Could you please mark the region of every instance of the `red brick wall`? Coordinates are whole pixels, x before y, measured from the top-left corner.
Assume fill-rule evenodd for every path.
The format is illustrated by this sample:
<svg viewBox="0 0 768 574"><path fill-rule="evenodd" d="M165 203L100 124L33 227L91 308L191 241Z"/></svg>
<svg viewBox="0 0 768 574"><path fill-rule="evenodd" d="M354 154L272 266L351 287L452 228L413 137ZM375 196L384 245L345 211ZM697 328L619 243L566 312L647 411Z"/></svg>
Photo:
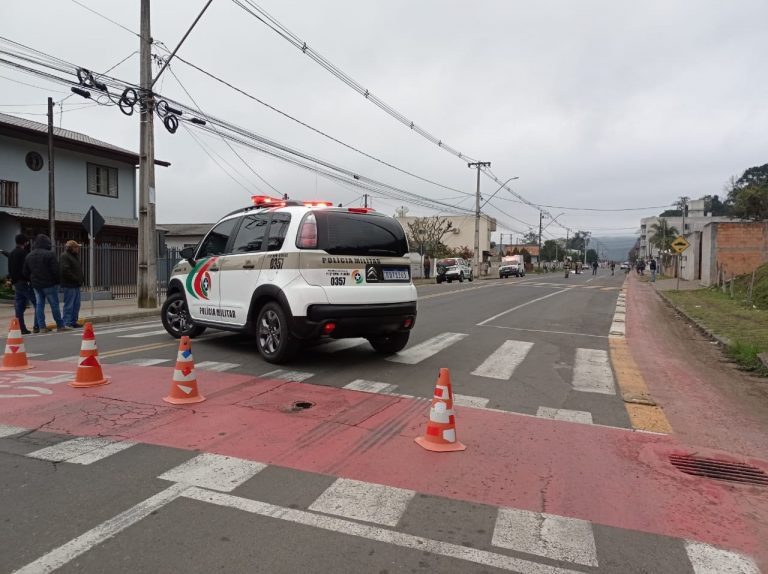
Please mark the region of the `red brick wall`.
<svg viewBox="0 0 768 574"><path fill-rule="evenodd" d="M717 223L716 258L718 266L723 266L727 276L749 273L761 264L768 262L768 223L734 223Z"/></svg>

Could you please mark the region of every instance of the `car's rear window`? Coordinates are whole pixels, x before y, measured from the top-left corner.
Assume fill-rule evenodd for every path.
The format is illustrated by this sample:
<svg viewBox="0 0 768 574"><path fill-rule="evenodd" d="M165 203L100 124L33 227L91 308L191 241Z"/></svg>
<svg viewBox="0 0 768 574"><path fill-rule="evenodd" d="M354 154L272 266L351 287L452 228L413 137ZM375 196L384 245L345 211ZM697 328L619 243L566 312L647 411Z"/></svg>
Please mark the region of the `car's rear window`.
<svg viewBox="0 0 768 574"><path fill-rule="evenodd" d="M457 263L456 259L441 259L443 260L439 260L437 264L441 266L453 266L457 265Z"/></svg>
<svg viewBox="0 0 768 574"><path fill-rule="evenodd" d="M399 257L408 252L408 243L403 229L395 219L383 215L354 213L328 210L319 210L314 212L317 218L318 230L318 248L326 251L331 254L346 255L395 256Z"/></svg>

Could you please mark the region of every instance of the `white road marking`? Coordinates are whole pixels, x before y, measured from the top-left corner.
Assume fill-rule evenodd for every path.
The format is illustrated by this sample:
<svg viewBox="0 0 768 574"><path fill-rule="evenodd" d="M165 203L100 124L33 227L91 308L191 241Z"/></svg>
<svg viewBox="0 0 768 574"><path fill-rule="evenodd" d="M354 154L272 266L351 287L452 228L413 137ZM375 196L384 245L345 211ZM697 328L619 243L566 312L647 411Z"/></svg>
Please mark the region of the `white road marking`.
<svg viewBox="0 0 768 574"><path fill-rule="evenodd" d="M308 372L286 370L282 369L278 369L261 375L261 378L266 378L282 380L290 382L301 382L314 376L314 373Z"/></svg>
<svg viewBox="0 0 768 574"><path fill-rule="evenodd" d="M11 436L22 433L27 432L27 429L8 425L0 425L0 438Z"/></svg>
<svg viewBox="0 0 768 574"><path fill-rule="evenodd" d="M544 557L556 560L597 567L598 563L594 538L591 523L584 520L509 508L499 508L491 544L499 547Z"/></svg>
<svg viewBox="0 0 768 574"><path fill-rule="evenodd" d="M117 363L118 365L131 366L139 366L143 367L150 366L154 366L159 364L166 363L170 361L170 359L131 359L133 360L128 360Z"/></svg>
<svg viewBox="0 0 768 574"><path fill-rule="evenodd" d="M74 356L70 356L62 358L54 359L49 359L52 361L71 363L79 363L80 358L79 354Z"/></svg>
<svg viewBox="0 0 768 574"><path fill-rule="evenodd" d="M578 348L576 352L572 384L573 388L578 391L606 394L615 394L615 384L607 351L594 349Z"/></svg>
<svg viewBox="0 0 768 574"><path fill-rule="evenodd" d="M339 478L309 506L309 510L340 516L347 518L380 524L392 527L397 525L409 502L415 495L415 491L343 478Z"/></svg>
<svg viewBox="0 0 768 574"><path fill-rule="evenodd" d="M490 400L482 397L477 397L458 394L454 394L454 404L460 406L470 407L477 408L485 408Z"/></svg>
<svg viewBox="0 0 768 574"><path fill-rule="evenodd" d="M237 363L232 363L209 361L205 361L196 364L195 368L211 371L221 372L239 367L241 365Z"/></svg>
<svg viewBox="0 0 768 574"><path fill-rule="evenodd" d="M188 486L175 484L131 508L109 519L101 524L44 555L26 566L17 570L12 574L45 574L55 571L99 544L112 537L179 497Z"/></svg>
<svg viewBox="0 0 768 574"><path fill-rule="evenodd" d="M467 334L446 332L438 335L387 358L386 360L399 363L408 364L417 364L467 337Z"/></svg>
<svg viewBox="0 0 768 574"><path fill-rule="evenodd" d="M159 326L160 324L157 320L148 322L121 327L111 327L103 329L96 327L94 329L94 334L97 336L123 332L136 330L147 329L151 326ZM73 335L83 336L81 332L79 333L73 333Z"/></svg>
<svg viewBox="0 0 768 574"><path fill-rule="evenodd" d="M536 416L543 418L580 423L589 424L593 423L592 415L590 412L565 409L558 409L546 407L539 407Z"/></svg>
<svg viewBox="0 0 768 574"><path fill-rule="evenodd" d="M577 571L539 563L523 559L439 541L334 517L321 515L230 495L206 491L198 488L191 488L183 493L183 497L236 509L254 514L321 529L344 535L355 536L387 544L448 557L524 574L579 574Z"/></svg>
<svg viewBox="0 0 768 574"><path fill-rule="evenodd" d="M27 352L26 354L28 358L32 358L42 356L44 356L44 353L31 353Z"/></svg>
<svg viewBox="0 0 768 574"><path fill-rule="evenodd" d="M209 453L204 453L164 473L157 478L161 479L224 492L230 492L268 466L262 463L231 457Z"/></svg>
<svg viewBox="0 0 768 574"><path fill-rule="evenodd" d="M348 349L357 347L367 343L367 339L357 338L352 338L350 339L341 339L332 341L326 344L316 346L312 348L313 351L317 351L325 353L334 353Z"/></svg>
<svg viewBox="0 0 768 574"><path fill-rule="evenodd" d="M164 328L159 330L149 331L140 333L136 333L127 335L119 335L118 338L142 338L146 337L159 335L168 334Z"/></svg>
<svg viewBox="0 0 768 574"><path fill-rule="evenodd" d="M563 289L532 300L526 302L507 310L493 316L477 324L478 326L482 326L494 320L514 311L526 306L548 298L570 290L570 287Z"/></svg>
<svg viewBox="0 0 768 574"><path fill-rule="evenodd" d="M691 541L686 541L685 545L687 554L695 574L760 574L760 570L752 559L741 554L722 549L703 543Z"/></svg>
<svg viewBox="0 0 768 574"><path fill-rule="evenodd" d="M361 379L357 379L342 387L351 390L374 393L389 394L397 388L397 385L380 382Z"/></svg>
<svg viewBox="0 0 768 574"><path fill-rule="evenodd" d="M77 464L88 465L131 447L137 443L126 441L116 441L101 437L80 437L29 453L27 457L54 462L65 462Z"/></svg>
<svg viewBox="0 0 768 574"><path fill-rule="evenodd" d="M510 379L515 370L523 361L532 347L534 343L522 341L507 340L478 367L471 374L478 376L503 380Z"/></svg>

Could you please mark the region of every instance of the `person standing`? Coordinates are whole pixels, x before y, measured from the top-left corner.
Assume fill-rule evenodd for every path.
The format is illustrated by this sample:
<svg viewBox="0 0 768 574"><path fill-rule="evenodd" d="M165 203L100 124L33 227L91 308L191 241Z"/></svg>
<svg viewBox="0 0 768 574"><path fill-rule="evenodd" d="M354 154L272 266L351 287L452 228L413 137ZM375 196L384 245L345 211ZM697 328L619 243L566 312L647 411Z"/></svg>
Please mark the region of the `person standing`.
<svg viewBox="0 0 768 574"><path fill-rule="evenodd" d="M64 298L63 321L66 326L74 328L80 328L78 322L81 300L81 288L83 284L83 274L81 264L79 257L80 244L73 240L67 241L65 250L59 258L60 278L60 282Z"/></svg>
<svg viewBox="0 0 768 574"><path fill-rule="evenodd" d="M614 276L615 274L615 262L613 261L611 261L610 266L611 271L611 275Z"/></svg>
<svg viewBox="0 0 768 574"><path fill-rule="evenodd" d="M651 282L655 282L656 279L657 265L655 258L651 258L649 262L649 267L651 274Z"/></svg>
<svg viewBox="0 0 768 574"><path fill-rule="evenodd" d="M428 255L425 255L424 258L423 263L424 277L427 279L431 278L430 277L430 269L431 263L430 259Z"/></svg>
<svg viewBox="0 0 768 574"><path fill-rule="evenodd" d="M26 335L31 333L26 326L24 318L24 313L28 304L32 304L34 320L33 332L38 333L39 329L36 315L34 314L35 302L34 294L28 280L24 277L23 272L24 263L29 251L30 240L23 234L18 234L15 238L16 246L14 250L7 254L8 258L9 273L14 292L14 297L15 315L18 321L22 334Z"/></svg>
<svg viewBox="0 0 768 574"><path fill-rule="evenodd" d="M23 266L23 274L29 281L35 292L36 300L36 321L40 328L41 332L50 332L46 325L45 316L45 301L49 303L58 332L71 330L64 323L60 314L58 293L59 289L59 266L56 256L53 252L50 238L46 235L40 234L35 238L34 247L25 260Z"/></svg>
<svg viewBox="0 0 768 574"><path fill-rule="evenodd" d="M592 262L592 275L597 275L598 263L598 261L596 260Z"/></svg>

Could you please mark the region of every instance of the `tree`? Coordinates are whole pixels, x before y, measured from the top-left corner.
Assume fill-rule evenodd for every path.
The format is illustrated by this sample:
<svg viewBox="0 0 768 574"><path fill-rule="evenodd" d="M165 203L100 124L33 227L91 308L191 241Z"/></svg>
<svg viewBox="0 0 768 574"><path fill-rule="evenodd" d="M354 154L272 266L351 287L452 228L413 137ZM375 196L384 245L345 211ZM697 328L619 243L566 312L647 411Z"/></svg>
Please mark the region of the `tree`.
<svg viewBox="0 0 768 574"><path fill-rule="evenodd" d="M658 216L661 217L681 217L682 215L682 211L678 209L667 209Z"/></svg>
<svg viewBox="0 0 768 574"><path fill-rule="evenodd" d="M531 262L531 255L529 251L525 248L521 248L520 254L523 256L523 260L525 264L530 264Z"/></svg>
<svg viewBox="0 0 768 574"><path fill-rule="evenodd" d="M582 250L585 248L587 240L590 235L590 232L580 230L574 233L574 234L568 241L567 248L577 250Z"/></svg>
<svg viewBox="0 0 768 574"><path fill-rule="evenodd" d="M442 241L445 235L453 229L453 222L438 216L417 218L407 224L409 239L412 245L417 246L420 254L431 254L435 257L439 257L441 249Z"/></svg>
<svg viewBox="0 0 768 574"><path fill-rule="evenodd" d="M462 246L451 250L449 256L458 257L462 258L469 261L472 261L474 256L474 250L466 246Z"/></svg>
<svg viewBox="0 0 768 574"><path fill-rule="evenodd" d="M556 261L562 258L563 250L557 240L551 239L544 241L541 251L541 257L542 261Z"/></svg>
<svg viewBox="0 0 768 574"><path fill-rule="evenodd" d="M520 253L520 251L518 247L516 246L512 249L511 255L519 255Z"/></svg>
<svg viewBox="0 0 768 574"><path fill-rule="evenodd" d="M668 222L665 218L660 218L658 222L651 225L651 232L652 234L649 240L650 245L661 251L670 250L673 240L679 235L679 231L674 226L670 226Z"/></svg>
<svg viewBox="0 0 768 574"><path fill-rule="evenodd" d="M538 241L539 237L538 232L532 229L525 233L522 238L525 245L538 245Z"/></svg>
<svg viewBox="0 0 768 574"><path fill-rule="evenodd" d="M723 216L728 215L729 209L725 202L721 201L718 195L706 195L702 198L705 200L705 211L712 216Z"/></svg>
<svg viewBox="0 0 768 574"><path fill-rule="evenodd" d="M586 259L588 264L590 264L596 261L598 261L598 254L596 250L594 249L588 249L586 255Z"/></svg>
<svg viewBox="0 0 768 574"><path fill-rule="evenodd" d="M760 221L768 218L768 164L749 168L736 181L732 177L726 186L728 193L728 198L727 202L730 206L732 214L736 217Z"/></svg>

